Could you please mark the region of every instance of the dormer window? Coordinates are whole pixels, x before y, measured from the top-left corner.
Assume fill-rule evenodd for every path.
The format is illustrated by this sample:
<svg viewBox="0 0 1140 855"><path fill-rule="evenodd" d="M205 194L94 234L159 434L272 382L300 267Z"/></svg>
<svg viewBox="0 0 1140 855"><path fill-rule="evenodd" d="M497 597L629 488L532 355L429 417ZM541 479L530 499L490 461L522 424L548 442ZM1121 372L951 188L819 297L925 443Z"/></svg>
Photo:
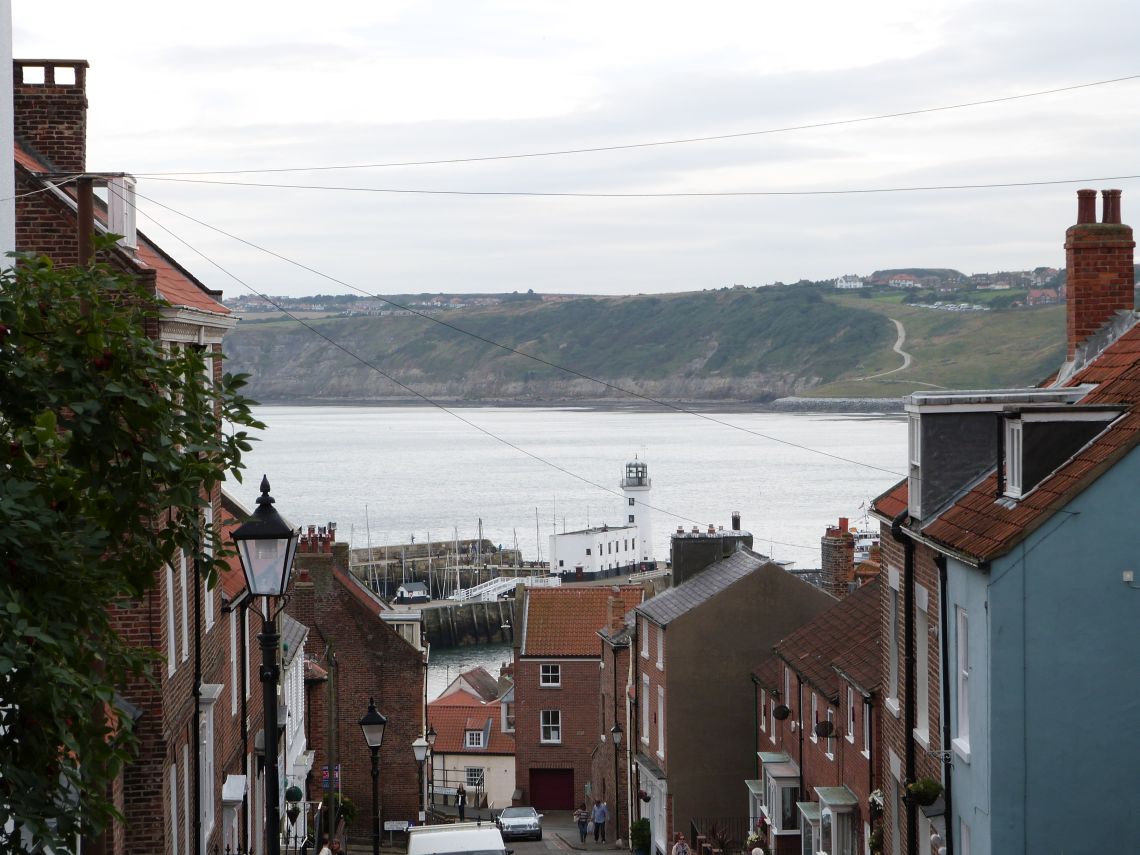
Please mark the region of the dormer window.
<svg viewBox="0 0 1140 855"><path fill-rule="evenodd" d="M1023 422L1019 419L1007 419L1005 423L1005 457L1006 461L1005 472L1005 495L1014 498L1022 497L1023 477L1022 455L1023 449Z"/></svg>
<svg viewBox="0 0 1140 855"><path fill-rule="evenodd" d="M469 730L464 733L466 733L465 746L468 748L484 748L484 734L482 730Z"/></svg>

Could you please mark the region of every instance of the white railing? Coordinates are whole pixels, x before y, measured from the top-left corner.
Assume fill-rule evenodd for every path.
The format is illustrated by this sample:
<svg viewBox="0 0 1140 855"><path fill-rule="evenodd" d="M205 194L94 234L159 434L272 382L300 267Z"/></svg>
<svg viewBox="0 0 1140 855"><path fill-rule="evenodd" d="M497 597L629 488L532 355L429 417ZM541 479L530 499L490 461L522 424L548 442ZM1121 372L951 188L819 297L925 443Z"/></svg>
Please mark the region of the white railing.
<svg viewBox="0 0 1140 855"><path fill-rule="evenodd" d="M559 576L543 575L545 576L511 577L503 577L495 578L466 589L460 589L448 597L449 600L463 601L472 600L490 601L495 600L502 594L514 589L517 584L521 583L528 587L558 587L562 584Z"/></svg>

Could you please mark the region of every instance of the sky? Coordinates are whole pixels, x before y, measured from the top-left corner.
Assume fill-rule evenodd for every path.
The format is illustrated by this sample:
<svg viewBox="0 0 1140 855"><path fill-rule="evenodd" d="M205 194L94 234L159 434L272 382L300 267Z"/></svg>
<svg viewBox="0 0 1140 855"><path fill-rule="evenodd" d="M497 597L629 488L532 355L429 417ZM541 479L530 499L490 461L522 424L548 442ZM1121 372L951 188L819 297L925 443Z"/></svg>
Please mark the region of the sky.
<svg viewBox="0 0 1140 855"><path fill-rule="evenodd" d="M140 227L209 286L237 294L509 292L636 294L823 279L901 267L951 267L969 273L1063 265L1064 229L1075 221L1077 187L1122 187L1125 222L1138 180L1108 177L1140 175L1140 78L986 105L868 121L851 120L1008 97L1140 75L1140 18L1132 0L956 0L785 3L493 0L169 3L17 0L12 13L15 57L88 59L88 169L139 175ZM1049 186L849 193L820 192L1072 180ZM477 160L522 154L617 146L637 147L554 156ZM644 143L735 134L734 138L668 145ZM333 169L431 160L467 160L459 163ZM613 194L742 193L786 195L621 196ZM352 190L257 187L249 184L284 184ZM591 196L522 196L503 193L608 194Z"/></svg>

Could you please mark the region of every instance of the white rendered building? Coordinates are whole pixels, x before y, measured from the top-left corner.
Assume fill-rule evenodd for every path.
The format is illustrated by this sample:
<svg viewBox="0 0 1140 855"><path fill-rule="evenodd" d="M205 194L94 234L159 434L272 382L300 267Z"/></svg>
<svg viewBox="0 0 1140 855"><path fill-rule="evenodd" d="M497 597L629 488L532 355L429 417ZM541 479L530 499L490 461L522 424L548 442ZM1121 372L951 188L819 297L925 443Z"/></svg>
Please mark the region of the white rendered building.
<svg viewBox="0 0 1140 855"><path fill-rule="evenodd" d="M637 459L626 464L621 484L624 499L623 508L625 517L618 525L605 525L549 536L550 572L567 577L576 577L580 567L582 579L599 578L637 570L644 562L653 562L652 526L648 502L651 486L646 463Z"/></svg>

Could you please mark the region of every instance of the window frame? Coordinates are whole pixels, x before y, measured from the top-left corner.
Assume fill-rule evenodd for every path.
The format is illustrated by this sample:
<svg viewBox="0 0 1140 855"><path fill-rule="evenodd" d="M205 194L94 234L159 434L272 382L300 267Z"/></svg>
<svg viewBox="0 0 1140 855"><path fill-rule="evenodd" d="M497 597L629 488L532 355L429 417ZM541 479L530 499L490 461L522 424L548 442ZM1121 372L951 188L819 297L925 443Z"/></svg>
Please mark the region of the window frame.
<svg viewBox="0 0 1140 855"><path fill-rule="evenodd" d="M952 741L952 746L963 758L968 760L970 749L969 670L969 615L966 609L959 605L956 608L955 621L956 631L955 648L956 698L955 737Z"/></svg>
<svg viewBox="0 0 1140 855"><path fill-rule="evenodd" d="M557 663L540 663L539 685L543 688L561 688L561 666Z"/></svg>
<svg viewBox="0 0 1140 855"><path fill-rule="evenodd" d="M658 626L656 636L657 645L656 643L657 652L656 667L658 671L663 671L665 662L664 659L664 632L662 628Z"/></svg>
<svg viewBox="0 0 1140 855"><path fill-rule="evenodd" d="M1024 440L1023 423L1021 419L1010 418L1005 420L1004 429L1004 442L1005 474L1004 495L1013 498L1021 498L1025 492L1023 481L1024 470L1023 465Z"/></svg>
<svg viewBox="0 0 1140 855"><path fill-rule="evenodd" d="M540 744L551 745L562 744L562 726L560 709L545 709L540 711Z"/></svg>
<svg viewBox="0 0 1140 855"><path fill-rule="evenodd" d="M892 571L890 575L888 613L890 623L888 641L888 683L885 701L886 706L897 719L901 709L899 697L900 663L900 640L899 625L900 611L899 607L900 593L898 587L897 571Z"/></svg>
<svg viewBox="0 0 1140 855"><path fill-rule="evenodd" d="M855 706L855 693L852 685L848 683L846 689L848 710L847 719L846 738L850 744L854 744L855 740L855 734L857 726Z"/></svg>
<svg viewBox="0 0 1140 855"><path fill-rule="evenodd" d="M819 721L818 698L816 693L813 689L811 692L811 701L812 727L809 738L812 743L818 743L819 739L815 729Z"/></svg>
<svg viewBox="0 0 1140 855"><path fill-rule="evenodd" d="M464 784L465 788L474 788L478 790L485 789L486 769L483 767L464 767ZM472 773L478 773L473 775Z"/></svg>
<svg viewBox="0 0 1140 855"><path fill-rule="evenodd" d="M486 747L484 743L484 732L478 729L474 730L465 730L464 748L476 748L481 749Z"/></svg>
<svg viewBox="0 0 1140 855"><path fill-rule="evenodd" d="M645 617L641 617L641 636L640 655L642 659L649 659L649 620Z"/></svg>
<svg viewBox="0 0 1140 855"><path fill-rule="evenodd" d="M663 686L658 686L657 711L657 739L658 743L657 747L656 754L659 759L664 759L665 755L665 690Z"/></svg>
<svg viewBox="0 0 1140 855"><path fill-rule="evenodd" d="M641 722L641 732L640 739L643 744L648 746L650 739L650 718L649 695L650 683L648 674L642 673L642 680Z"/></svg>

